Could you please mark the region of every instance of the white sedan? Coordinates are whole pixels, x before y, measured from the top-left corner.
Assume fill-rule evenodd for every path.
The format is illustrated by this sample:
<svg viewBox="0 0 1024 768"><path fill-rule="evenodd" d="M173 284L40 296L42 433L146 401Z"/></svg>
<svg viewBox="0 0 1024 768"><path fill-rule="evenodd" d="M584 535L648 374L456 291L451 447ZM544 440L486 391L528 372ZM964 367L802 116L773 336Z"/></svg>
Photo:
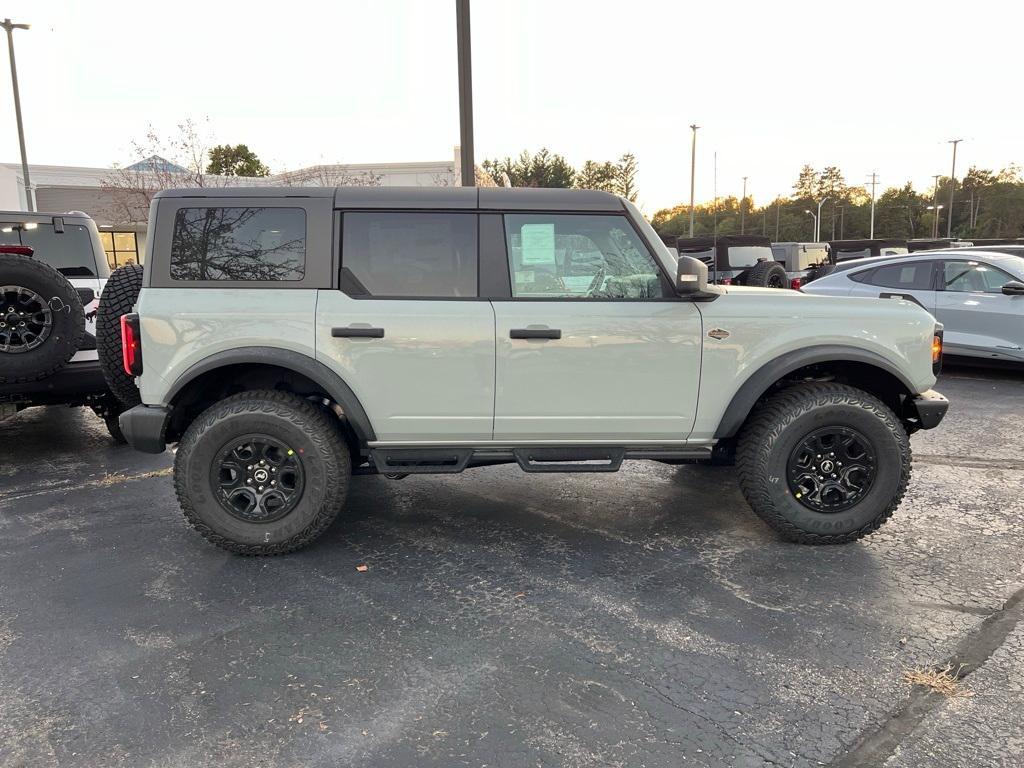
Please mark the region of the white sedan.
<svg viewBox="0 0 1024 768"><path fill-rule="evenodd" d="M946 354L1024 363L1024 257L991 251L958 249L949 251L930 251L892 257L863 259L841 262L833 272L802 287L803 292L822 295L898 298L914 301L932 313L944 326L944 350Z"/></svg>

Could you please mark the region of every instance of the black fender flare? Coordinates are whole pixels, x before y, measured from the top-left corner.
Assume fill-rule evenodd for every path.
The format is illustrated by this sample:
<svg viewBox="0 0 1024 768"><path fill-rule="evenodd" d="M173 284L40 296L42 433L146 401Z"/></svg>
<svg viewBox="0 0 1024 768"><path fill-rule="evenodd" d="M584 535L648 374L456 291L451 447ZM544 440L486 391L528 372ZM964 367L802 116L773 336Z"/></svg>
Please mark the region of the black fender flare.
<svg viewBox="0 0 1024 768"><path fill-rule="evenodd" d="M362 444L377 440L368 416L355 393L343 379L326 365L305 354L290 350L272 347L250 346L231 349L213 354L193 364L177 380L166 396L165 402L170 406L179 394L195 379L214 370L240 364L261 364L283 368L305 376L320 386L342 409L351 427Z"/></svg>
<svg viewBox="0 0 1024 768"><path fill-rule="evenodd" d="M908 394L913 394L914 387L902 372L885 358L873 351L842 345L821 345L803 348L784 354L768 362L754 372L738 389L726 409L715 433L715 439L734 437L756 403L773 384L794 371L809 365L832 362L850 362L866 364L879 369L895 377L904 387Z"/></svg>

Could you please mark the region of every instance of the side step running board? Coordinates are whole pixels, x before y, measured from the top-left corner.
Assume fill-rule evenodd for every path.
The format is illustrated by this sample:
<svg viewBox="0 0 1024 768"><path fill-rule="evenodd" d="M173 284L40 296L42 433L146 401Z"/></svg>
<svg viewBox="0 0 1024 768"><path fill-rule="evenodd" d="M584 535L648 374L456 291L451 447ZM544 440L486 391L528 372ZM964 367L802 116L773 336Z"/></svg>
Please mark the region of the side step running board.
<svg viewBox="0 0 1024 768"><path fill-rule="evenodd" d="M371 449L370 453L373 463L381 474L397 474L458 473L464 470L473 452L471 448L421 449L403 449Z"/></svg>
<svg viewBox="0 0 1024 768"><path fill-rule="evenodd" d="M623 448L540 447L536 448L515 448L513 454L521 469L526 472L614 472L619 470L625 453Z"/></svg>

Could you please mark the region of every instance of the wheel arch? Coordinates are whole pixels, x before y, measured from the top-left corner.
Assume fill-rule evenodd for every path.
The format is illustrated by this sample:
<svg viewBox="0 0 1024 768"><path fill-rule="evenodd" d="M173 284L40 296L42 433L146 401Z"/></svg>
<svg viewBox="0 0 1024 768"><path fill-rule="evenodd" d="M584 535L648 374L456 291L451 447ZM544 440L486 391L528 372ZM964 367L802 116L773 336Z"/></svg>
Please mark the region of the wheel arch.
<svg viewBox="0 0 1024 768"><path fill-rule="evenodd" d="M726 439L734 437L745 422L756 404L764 395L783 383L804 378L831 377L845 381L878 397L899 415L902 396L914 394L913 385L897 367L881 355L872 351L839 345L822 345L792 351L769 361L747 378L734 395L726 409L715 433L715 439Z"/></svg>
<svg viewBox="0 0 1024 768"><path fill-rule="evenodd" d="M180 376L164 398L166 403L173 407L168 433L169 439L180 435L205 401L221 399L235 391L269 388L295 392L301 395L322 395L339 406L360 449L376 438L372 425L363 406L349 385L326 365L302 353L280 348L252 346L232 349L213 354L195 363Z"/></svg>

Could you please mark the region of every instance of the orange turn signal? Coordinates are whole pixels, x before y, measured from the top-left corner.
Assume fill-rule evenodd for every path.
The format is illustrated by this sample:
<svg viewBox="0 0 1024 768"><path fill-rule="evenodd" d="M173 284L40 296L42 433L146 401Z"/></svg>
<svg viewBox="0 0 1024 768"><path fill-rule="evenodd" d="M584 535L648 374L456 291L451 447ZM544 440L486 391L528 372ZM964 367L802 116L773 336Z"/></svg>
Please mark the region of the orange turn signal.
<svg viewBox="0 0 1024 768"><path fill-rule="evenodd" d="M942 353L942 337L937 334L933 336L932 347L932 359L933 365L938 363L941 359Z"/></svg>

